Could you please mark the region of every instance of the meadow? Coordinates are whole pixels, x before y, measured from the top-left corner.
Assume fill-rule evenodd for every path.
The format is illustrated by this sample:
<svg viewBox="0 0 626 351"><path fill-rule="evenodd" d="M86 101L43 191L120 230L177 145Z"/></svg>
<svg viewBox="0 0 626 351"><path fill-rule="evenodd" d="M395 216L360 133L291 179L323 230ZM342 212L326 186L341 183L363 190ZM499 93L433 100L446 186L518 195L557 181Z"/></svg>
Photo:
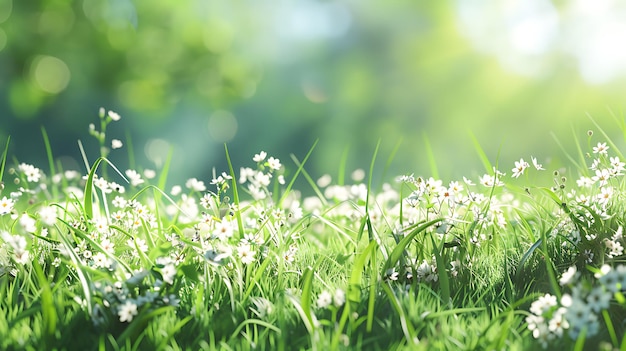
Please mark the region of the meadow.
<svg viewBox="0 0 626 351"><path fill-rule="evenodd" d="M493 164L477 144L476 151L485 167L484 174L448 181L425 175L404 174L377 184L372 181L374 170L390 162L374 152L369 170L350 170L338 164L337 173L314 179L305 168L315 145L301 159L279 160L261 150L242 165L233 164L225 144L228 169L215 170L212 179L189 178L184 184L168 185L169 158L161 169L119 169L109 156L113 150L126 148L126 142L108 137L107 125L124 122L117 113L102 109L87 130L100 146L100 155L83 154L84 170L64 170L56 160L45 130L41 131L49 162L44 167L10 157L10 139L4 143L0 175L0 349L11 350L526 350L535 349L626 350L626 277L624 228L625 158L600 126L577 138L579 149L567 151L567 166L554 170L528 155L511 165ZM295 189L296 179L304 179L309 189Z"/></svg>

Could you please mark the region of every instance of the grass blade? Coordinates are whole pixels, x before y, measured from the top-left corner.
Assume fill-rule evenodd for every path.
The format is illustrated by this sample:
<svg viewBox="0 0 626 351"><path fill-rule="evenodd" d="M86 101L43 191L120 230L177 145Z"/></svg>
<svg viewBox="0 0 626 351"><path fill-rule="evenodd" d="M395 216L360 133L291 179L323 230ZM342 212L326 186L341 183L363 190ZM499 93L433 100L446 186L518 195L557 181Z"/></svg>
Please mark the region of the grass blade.
<svg viewBox="0 0 626 351"><path fill-rule="evenodd" d="M56 173L54 162L53 154L50 142L46 130L42 125L41 130L43 139L47 157L49 165L50 176L54 176ZM52 188L52 195L54 199L59 199L58 189L55 185Z"/></svg>
<svg viewBox="0 0 626 351"><path fill-rule="evenodd" d="M2 184L3 177L6 164L6 160L8 155L8 150L10 142L10 135L7 139L2 155L2 157L0 163L0 184ZM3 187L0 187L0 193L2 192L1 191Z"/></svg>
<svg viewBox="0 0 626 351"><path fill-rule="evenodd" d="M231 180L233 195L233 202L237 209L235 212L235 214L237 221L240 238L244 238L244 228L242 219L241 215L241 211L239 207L240 202L237 185L237 178L234 171L229 153L228 148L226 144L224 144L226 158L229 169L229 173L232 179Z"/></svg>
<svg viewBox="0 0 626 351"><path fill-rule="evenodd" d="M412 242L415 237L429 227L435 224L444 220L443 218L438 218L417 226L398 243L391 253L389 257L384 266L383 271L385 271L395 266L395 265L405 253L407 246Z"/></svg>
<svg viewBox="0 0 626 351"><path fill-rule="evenodd" d="M424 132L422 138L423 136L424 140L425 151L428 161L430 167L431 175L436 179L440 179L435 156L434 155L428 136L426 132Z"/></svg>
<svg viewBox="0 0 626 351"><path fill-rule="evenodd" d="M278 207L281 207L284 200L289 194L295 181L302 170L307 161L311 155L316 146L318 142L318 140L316 140L313 144L300 164L299 164L297 169L291 180L286 187L282 196L278 202Z"/></svg>
<svg viewBox="0 0 626 351"><path fill-rule="evenodd" d="M493 167L486 154L475 136L471 131L470 133L469 133L475 148L483 165L488 173L493 171Z"/></svg>

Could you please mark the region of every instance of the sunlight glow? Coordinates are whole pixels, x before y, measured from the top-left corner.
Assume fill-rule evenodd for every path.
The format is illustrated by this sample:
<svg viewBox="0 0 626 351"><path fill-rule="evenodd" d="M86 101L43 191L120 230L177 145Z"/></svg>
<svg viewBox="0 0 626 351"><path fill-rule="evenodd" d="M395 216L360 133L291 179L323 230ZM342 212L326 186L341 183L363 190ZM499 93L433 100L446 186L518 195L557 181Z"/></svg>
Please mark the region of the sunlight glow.
<svg viewBox="0 0 626 351"><path fill-rule="evenodd" d="M545 75L572 57L576 62L582 78L590 84L603 84L626 75L626 5L613 0L576 0L563 5L558 9L548 0L504 1L497 5L485 0L457 0L457 11L460 32L466 36L479 51L495 55L506 69L521 74L533 76Z"/></svg>

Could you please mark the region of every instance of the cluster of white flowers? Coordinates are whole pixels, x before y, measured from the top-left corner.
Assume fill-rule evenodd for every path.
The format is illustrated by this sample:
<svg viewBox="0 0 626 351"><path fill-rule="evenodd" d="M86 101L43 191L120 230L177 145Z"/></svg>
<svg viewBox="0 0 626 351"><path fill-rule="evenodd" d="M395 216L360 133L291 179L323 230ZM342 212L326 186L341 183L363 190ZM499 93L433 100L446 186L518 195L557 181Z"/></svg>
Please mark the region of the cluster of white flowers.
<svg viewBox="0 0 626 351"><path fill-rule="evenodd" d="M566 335L575 341L584 330L587 339L599 333L600 327L600 319L603 312L608 310L616 293L623 294L626 289L626 265L619 265L614 268L608 265L603 265L594 275L592 280L580 280L581 275L574 265L565 271L560 278L560 284L568 291L561 296L560 301L553 295L547 294L532 303L530 310L531 314L526 319L529 328L533 333L533 337L539 341L545 349L553 341Z"/></svg>
<svg viewBox="0 0 626 351"><path fill-rule="evenodd" d="M318 308L323 309L327 308L332 305L336 308L343 306L346 300L345 290L338 288L332 293L327 290L322 291L318 296L317 301L316 299L316 304Z"/></svg>

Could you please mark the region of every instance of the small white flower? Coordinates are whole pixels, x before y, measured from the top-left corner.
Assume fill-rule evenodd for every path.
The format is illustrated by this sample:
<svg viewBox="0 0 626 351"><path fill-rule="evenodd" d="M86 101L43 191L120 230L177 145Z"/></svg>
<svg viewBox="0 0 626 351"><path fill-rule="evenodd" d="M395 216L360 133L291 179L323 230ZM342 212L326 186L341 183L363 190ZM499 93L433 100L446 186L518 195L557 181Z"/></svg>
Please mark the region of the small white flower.
<svg viewBox="0 0 626 351"><path fill-rule="evenodd" d="M606 143L602 143L598 142L597 146L593 147L593 153L602 154L607 154L607 152L609 148Z"/></svg>
<svg viewBox="0 0 626 351"><path fill-rule="evenodd" d="M31 165L23 163L19 164L18 169L27 177L27 181L30 182L37 182L41 179L42 175L41 170Z"/></svg>
<svg viewBox="0 0 626 351"><path fill-rule="evenodd" d="M125 171L126 176L128 177L132 186L136 186L140 185L144 183L144 180L142 179L140 174L134 170L130 169L129 169Z"/></svg>
<svg viewBox="0 0 626 351"><path fill-rule="evenodd" d="M351 175L352 180L356 182L361 182L365 177L365 172L364 170L359 168L359 169L354 170Z"/></svg>
<svg viewBox="0 0 626 351"><path fill-rule="evenodd" d="M205 191L206 187L203 181L200 181L196 178L191 178L186 181L185 186L189 189L193 191Z"/></svg>
<svg viewBox="0 0 626 351"><path fill-rule="evenodd" d="M36 221L26 213L25 213L20 216L20 218L19 223L26 232L30 233L34 233L36 230Z"/></svg>
<svg viewBox="0 0 626 351"><path fill-rule="evenodd" d="M13 209L15 203L12 199L8 198L5 195L0 201L0 215L4 215L10 213Z"/></svg>
<svg viewBox="0 0 626 351"><path fill-rule="evenodd" d="M100 252L93 255L93 266L96 268L108 268L110 267L112 263L110 259L103 253Z"/></svg>
<svg viewBox="0 0 626 351"><path fill-rule="evenodd" d="M237 246L237 252L239 257L244 264L249 264L255 261L255 259L256 251L252 250L252 249L251 245L247 244L241 244Z"/></svg>
<svg viewBox="0 0 626 351"><path fill-rule="evenodd" d="M169 284L173 284L173 280L176 275L177 271L175 266L172 264L166 264L161 270L162 277L164 282Z"/></svg>
<svg viewBox="0 0 626 351"><path fill-rule="evenodd" d="M532 163L536 170L545 170L542 165L538 163L536 158L531 156Z"/></svg>
<svg viewBox="0 0 626 351"><path fill-rule="evenodd" d="M170 191L170 194L174 196L176 196L180 194L182 190L181 186L177 185L174 185Z"/></svg>
<svg viewBox="0 0 626 351"><path fill-rule="evenodd" d="M112 121L118 121L122 118L121 117L118 113L112 111L108 111L108 117L111 118Z"/></svg>
<svg viewBox="0 0 626 351"><path fill-rule="evenodd" d="M280 160L273 157L270 157L267 162L269 167L274 170L278 170L282 167L281 166Z"/></svg>
<svg viewBox="0 0 626 351"><path fill-rule="evenodd" d="M520 160L515 162L515 166L512 170L512 177L517 178L524 173L524 172L529 166L529 164L521 158L520 159Z"/></svg>
<svg viewBox="0 0 626 351"><path fill-rule="evenodd" d="M576 266L572 266L568 268L568 270L563 273L559 281L559 282L561 286L566 285L573 283L574 279L576 279L578 275L577 272Z"/></svg>
<svg viewBox="0 0 626 351"><path fill-rule="evenodd" d="M595 273L594 276L599 279L600 278L608 274L613 269L607 264L605 264L600 267L600 271Z"/></svg>
<svg viewBox="0 0 626 351"><path fill-rule="evenodd" d="M97 177L93 182L94 185L98 188L105 193L111 193L112 191L112 189L110 187L108 182L103 178Z"/></svg>
<svg viewBox="0 0 626 351"><path fill-rule="evenodd" d="M126 302L119 307L118 314L120 322L131 322L134 316L136 316L138 312L138 306L134 303L128 300Z"/></svg>
<svg viewBox="0 0 626 351"><path fill-rule="evenodd" d="M151 169L145 169L143 173L144 177L148 179L152 179L156 177L156 171L155 171Z"/></svg>
<svg viewBox="0 0 626 351"><path fill-rule="evenodd" d="M335 293L333 296L333 303L335 306L336 307L340 307L345 303L346 299L345 292L341 289L337 289L336 288Z"/></svg>
<svg viewBox="0 0 626 351"><path fill-rule="evenodd" d="M255 154L254 158L253 156L253 161L258 163L264 161L267 155L268 154L264 151L262 151L258 154Z"/></svg>
<svg viewBox="0 0 626 351"><path fill-rule="evenodd" d="M331 183L332 179L332 177L328 174L324 174L316 182L318 187L323 188L327 187Z"/></svg>
<svg viewBox="0 0 626 351"><path fill-rule="evenodd" d="M111 144L111 148L114 149L118 149L123 147L123 144L121 140L117 139L112 139Z"/></svg>
<svg viewBox="0 0 626 351"><path fill-rule="evenodd" d="M330 292L329 292L325 290L318 296L317 303L317 307L320 308L327 308L333 301L333 297Z"/></svg>

